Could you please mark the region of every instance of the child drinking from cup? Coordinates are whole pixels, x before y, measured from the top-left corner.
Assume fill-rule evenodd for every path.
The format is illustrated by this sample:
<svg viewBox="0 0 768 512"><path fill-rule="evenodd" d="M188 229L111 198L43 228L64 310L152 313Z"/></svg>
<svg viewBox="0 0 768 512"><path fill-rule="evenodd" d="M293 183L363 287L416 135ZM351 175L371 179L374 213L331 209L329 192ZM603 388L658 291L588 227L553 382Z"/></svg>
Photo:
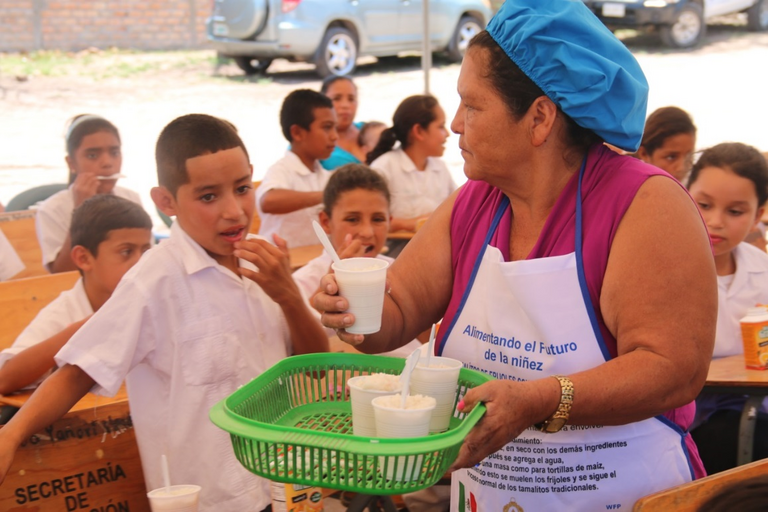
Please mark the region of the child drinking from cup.
<svg viewBox="0 0 768 512"><path fill-rule="evenodd" d="M159 462L161 454L168 454L169 479L174 483L200 485L200 511L235 510L261 511L270 506L269 482L248 472L236 459L229 435L207 420L210 407L288 355L327 351L328 339L291 277L286 244L277 235L273 245L262 239L246 239L253 216L254 200L252 169L245 146L231 123L208 115L192 114L175 119L162 130L156 146L158 186L151 190L155 205L168 216L175 216L169 239L150 251L126 274L108 301L80 328L54 357L59 369L46 379L16 415L0 431L0 481L4 479L20 443L67 412L87 391L113 396L125 380L146 484L149 489L163 488L164 480Z"/></svg>
<svg viewBox="0 0 768 512"><path fill-rule="evenodd" d="M385 256L380 253L386 241L390 220L389 202L390 198L387 184L381 176L364 164L347 164L336 170L331 176L323 193L323 209L319 215L320 223L341 258L362 257L377 258L392 262L392 258ZM331 255L324 253L293 273L293 277L305 296L310 297L317 291L321 278L328 273L332 262ZM386 355L405 357L422 344L418 340L414 340L403 347ZM328 329L328 335L333 336L335 331Z"/></svg>
<svg viewBox="0 0 768 512"><path fill-rule="evenodd" d="M723 143L704 151L692 169L689 181L689 191L697 203L707 226L712 244L718 281L718 313L714 357L723 357L744 353L739 320L746 315L748 309L759 304L768 304L768 254L743 241L761 218L768 195L768 166L764 157L755 148L739 143ZM746 398L739 395L711 395L701 394L697 400L697 416L692 433L707 472L712 473L735 467L740 417ZM764 402L757 419L753 459L768 457L768 402Z"/></svg>

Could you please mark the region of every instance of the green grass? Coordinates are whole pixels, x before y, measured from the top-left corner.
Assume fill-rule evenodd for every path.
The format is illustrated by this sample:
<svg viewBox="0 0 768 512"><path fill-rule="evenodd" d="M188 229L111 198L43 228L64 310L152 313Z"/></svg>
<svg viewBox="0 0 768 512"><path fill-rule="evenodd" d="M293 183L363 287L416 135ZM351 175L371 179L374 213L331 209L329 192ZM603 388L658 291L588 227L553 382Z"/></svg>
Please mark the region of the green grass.
<svg viewBox="0 0 768 512"><path fill-rule="evenodd" d="M29 53L0 53L0 75L24 77L33 76L55 77L68 76L83 76L95 79L126 78L153 72L161 72L165 70L181 70L189 68L212 67L217 59L212 51L197 50L183 51L141 51L110 49L104 50L93 49L78 52L40 51Z"/></svg>

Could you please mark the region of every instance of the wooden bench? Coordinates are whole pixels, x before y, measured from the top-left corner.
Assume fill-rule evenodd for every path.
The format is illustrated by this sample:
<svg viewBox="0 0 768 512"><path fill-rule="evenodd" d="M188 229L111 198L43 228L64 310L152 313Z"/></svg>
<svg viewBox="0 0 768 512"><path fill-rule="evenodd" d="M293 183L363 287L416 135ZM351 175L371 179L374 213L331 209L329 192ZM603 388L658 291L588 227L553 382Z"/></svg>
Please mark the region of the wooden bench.
<svg viewBox="0 0 768 512"><path fill-rule="evenodd" d="M0 214L0 228L24 264L26 268L14 277L14 279L44 275L49 273L42 263L42 252L37 237L35 225L36 210L24 210L22 211L7 212Z"/></svg>
<svg viewBox="0 0 768 512"><path fill-rule="evenodd" d="M668 489L642 498L635 503L633 512L696 512L700 505L726 487L751 478L768 474L768 459L764 459L700 479L689 483ZM739 510L735 505L734 510Z"/></svg>
<svg viewBox="0 0 768 512"><path fill-rule="evenodd" d="M49 274L42 276L17 279L0 283L0 323L3 327L0 331L0 350L9 347L34 318L40 310L56 298L60 293L73 287L79 277L79 273L75 271L56 274Z"/></svg>

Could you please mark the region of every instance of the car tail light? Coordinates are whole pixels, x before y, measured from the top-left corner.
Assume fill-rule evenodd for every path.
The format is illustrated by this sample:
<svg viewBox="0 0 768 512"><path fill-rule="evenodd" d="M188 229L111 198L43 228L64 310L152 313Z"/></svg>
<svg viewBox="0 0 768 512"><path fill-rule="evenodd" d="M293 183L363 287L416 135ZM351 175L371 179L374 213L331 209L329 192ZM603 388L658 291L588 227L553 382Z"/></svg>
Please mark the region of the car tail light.
<svg viewBox="0 0 768 512"><path fill-rule="evenodd" d="M301 1L302 0L282 0L282 11L283 13L287 13L293 11L298 6Z"/></svg>

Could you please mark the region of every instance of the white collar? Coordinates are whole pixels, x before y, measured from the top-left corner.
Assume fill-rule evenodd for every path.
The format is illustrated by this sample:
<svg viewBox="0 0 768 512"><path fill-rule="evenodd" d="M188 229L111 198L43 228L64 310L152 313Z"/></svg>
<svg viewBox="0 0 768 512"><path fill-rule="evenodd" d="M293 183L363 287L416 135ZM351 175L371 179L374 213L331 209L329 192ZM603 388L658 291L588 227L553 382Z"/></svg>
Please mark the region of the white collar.
<svg viewBox="0 0 768 512"><path fill-rule="evenodd" d="M733 252L736 269L731 285L728 289L728 297L737 293L756 279L754 274L760 274L768 272L768 255L759 249L745 242L742 242L734 248Z"/></svg>
<svg viewBox="0 0 768 512"><path fill-rule="evenodd" d="M170 228L171 234L169 240L179 245L179 249L178 253L184 266L186 272L190 275L207 268L219 266L218 262L209 255L202 246L195 241L186 233L177 220L174 220Z"/></svg>
<svg viewBox="0 0 768 512"><path fill-rule="evenodd" d="M318 160L315 160L313 164L313 169L309 169L304 163L298 155L289 149L286 153L285 157L289 160L291 160L290 164L292 169L296 170L298 174L305 176L313 174L317 174L319 172L326 172Z"/></svg>
<svg viewBox="0 0 768 512"><path fill-rule="evenodd" d="M414 163L401 146L392 151L394 151L398 166L405 172L420 172ZM432 157L427 157L425 168L423 172L430 171L440 171L439 167L431 165L433 160Z"/></svg>

